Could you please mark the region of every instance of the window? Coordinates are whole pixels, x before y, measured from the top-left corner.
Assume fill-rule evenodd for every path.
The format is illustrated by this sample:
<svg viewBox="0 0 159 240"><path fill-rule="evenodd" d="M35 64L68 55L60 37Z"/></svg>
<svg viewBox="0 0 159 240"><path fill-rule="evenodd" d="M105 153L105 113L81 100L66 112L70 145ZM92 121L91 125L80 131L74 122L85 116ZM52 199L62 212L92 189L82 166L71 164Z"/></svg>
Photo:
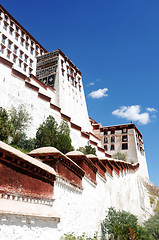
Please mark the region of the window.
<svg viewBox="0 0 159 240"><path fill-rule="evenodd" d="M81 93L81 86L79 86L79 90Z"/></svg>
<svg viewBox="0 0 159 240"><path fill-rule="evenodd" d="M17 50L18 48L15 44L14 46L14 53L17 54Z"/></svg>
<svg viewBox="0 0 159 240"><path fill-rule="evenodd" d="M29 38L30 37L26 36L26 40L28 43Z"/></svg>
<svg viewBox="0 0 159 240"><path fill-rule="evenodd" d="M115 150L115 145L111 145L110 151L111 150Z"/></svg>
<svg viewBox="0 0 159 240"><path fill-rule="evenodd" d="M25 62L27 63L28 56L26 54L25 57Z"/></svg>
<svg viewBox="0 0 159 240"><path fill-rule="evenodd" d="M104 146L105 151L108 151L108 147L109 146L105 145Z"/></svg>
<svg viewBox="0 0 159 240"><path fill-rule="evenodd" d="M8 26L6 22L4 22L4 24L3 28L7 31L7 28Z"/></svg>
<svg viewBox="0 0 159 240"><path fill-rule="evenodd" d="M34 61L30 59L30 67L32 67L33 62Z"/></svg>
<svg viewBox="0 0 159 240"><path fill-rule="evenodd" d="M128 136L127 135L123 135L122 138L122 142L127 142L128 140Z"/></svg>
<svg viewBox="0 0 159 240"><path fill-rule="evenodd" d="M13 22L11 21L10 21L10 26L14 27L13 26Z"/></svg>
<svg viewBox="0 0 159 240"><path fill-rule="evenodd" d="M18 41L19 36L16 32L15 37L15 39Z"/></svg>
<svg viewBox="0 0 159 240"><path fill-rule="evenodd" d="M64 63L62 59L61 61L61 66L63 69L63 63Z"/></svg>
<svg viewBox="0 0 159 240"><path fill-rule="evenodd" d="M115 137L113 135L111 138L111 142L114 143L115 141Z"/></svg>
<svg viewBox="0 0 159 240"><path fill-rule="evenodd" d="M111 130L111 134L115 134L115 130Z"/></svg>
<svg viewBox="0 0 159 240"><path fill-rule="evenodd" d="M127 129L125 128L126 129L122 129L122 133L127 133Z"/></svg>
<svg viewBox="0 0 159 240"><path fill-rule="evenodd" d="M77 82L75 80L75 86L77 89Z"/></svg>
<svg viewBox="0 0 159 240"><path fill-rule="evenodd" d="M22 30L21 32L21 36L24 37L25 34Z"/></svg>
<svg viewBox="0 0 159 240"><path fill-rule="evenodd" d="M11 49L12 42L8 41L8 48Z"/></svg>
<svg viewBox="0 0 159 240"><path fill-rule="evenodd" d="M122 150L124 150L128 149L128 143L123 143L122 146Z"/></svg>
<svg viewBox="0 0 159 240"><path fill-rule="evenodd" d="M22 61L20 59L19 61L19 67L23 66L22 65Z"/></svg>
<svg viewBox="0 0 159 240"><path fill-rule="evenodd" d="M13 34L13 30L10 26L10 31L8 32L12 35Z"/></svg>
<svg viewBox="0 0 159 240"><path fill-rule="evenodd" d="M16 31L19 32L19 29L16 25Z"/></svg>
<svg viewBox="0 0 159 240"><path fill-rule="evenodd" d="M104 143L108 143L108 138L106 136L104 139Z"/></svg>
<svg viewBox="0 0 159 240"><path fill-rule="evenodd" d="M70 80L69 77L69 75L67 75L68 82Z"/></svg>
<svg viewBox="0 0 159 240"><path fill-rule="evenodd" d="M23 56L23 52L21 50L19 56L21 59Z"/></svg>
<svg viewBox="0 0 159 240"><path fill-rule="evenodd" d="M28 48L29 44L27 43L26 42L25 47L28 51Z"/></svg>
<svg viewBox="0 0 159 240"><path fill-rule="evenodd" d="M71 82L74 87L74 80L75 79L71 78Z"/></svg>
<svg viewBox="0 0 159 240"><path fill-rule="evenodd" d="M27 66L28 65L24 64L24 70L26 73Z"/></svg>
<svg viewBox="0 0 159 240"><path fill-rule="evenodd" d="M34 43L32 42L34 41L31 41L31 45L32 47Z"/></svg>
<svg viewBox="0 0 159 240"><path fill-rule="evenodd" d="M62 69L62 74L64 77L64 69Z"/></svg>
<svg viewBox="0 0 159 240"><path fill-rule="evenodd" d="M41 55L43 55L43 51L41 49L40 54Z"/></svg>
<svg viewBox="0 0 159 240"><path fill-rule="evenodd" d="M17 58L14 54L13 58L13 62L16 63L16 60Z"/></svg>
<svg viewBox="0 0 159 240"><path fill-rule="evenodd" d="M3 35L2 38L2 43L5 44L6 37Z"/></svg>
<svg viewBox="0 0 159 240"><path fill-rule="evenodd" d="M32 46L30 50L31 54L33 54L33 50Z"/></svg>
<svg viewBox="0 0 159 240"><path fill-rule="evenodd" d="M78 78L78 82L80 85L80 80L81 80L79 76Z"/></svg>
<svg viewBox="0 0 159 240"><path fill-rule="evenodd" d="M1 53L5 53L4 52L5 47L1 45Z"/></svg>
<svg viewBox="0 0 159 240"><path fill-rule="evenodd" d="M108 135L108 131L106 130L104 130L104 135Z"/></svg>
<svg viewBox="0 0 159 240"><path fill-rule="evenodd" d="M33 73L32 72L32 69L30 67L29 69L29 74Z"/></svg>
<svg viewBox="0 0 159 240"><path fill-rule="evenodd" d="M5 15L5 20L8 21L8 17L9 16Z"/></svg>
<svg viewBox="0 0 159 240"><path fill-rule="evenodd" d="M25 39L21 38L21 45L24 46L24 40Z"/></svg>

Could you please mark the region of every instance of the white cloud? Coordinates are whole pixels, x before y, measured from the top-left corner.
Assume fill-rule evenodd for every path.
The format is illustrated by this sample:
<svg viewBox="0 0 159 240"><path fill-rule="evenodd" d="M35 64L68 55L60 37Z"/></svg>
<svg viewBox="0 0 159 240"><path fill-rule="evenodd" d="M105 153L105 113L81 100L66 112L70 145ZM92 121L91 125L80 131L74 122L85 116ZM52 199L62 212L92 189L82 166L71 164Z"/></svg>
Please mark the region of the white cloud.
<svg viewBox="0 0 159 240"><path fill-rule="evenodd" d="M92 82L88 85L92 86L95 85L95 84L96 83Z"/></svg>
<svg viewBox="0 0 159 240"><path fill-rule="evenodd" d="M105 93L108 91L108 88L102 88L104 89L99 89L95 91L92 91L89 95L90 97L98 99L104 97L108 96L109 95Z"/></svg>
<svg viewBox="0 0 159 240"><path fill-rule="evenodd" d="M158 111L154 108L149 107L148 106L147 111L152 112L156 112Z"/></svg>
<svg viewBox="0 0 159 240"><path fill-rule="evenodd" d="M148 124L146 123L150 122L150 117L148 112L141 113L140 106L138 105L134 105L130 106L127 106L129 107L123 106L119 109L116 110L112 112L112 114L118 116L120 118L125 118L130 121L136 121L142 124L143 125Z"/></svg>

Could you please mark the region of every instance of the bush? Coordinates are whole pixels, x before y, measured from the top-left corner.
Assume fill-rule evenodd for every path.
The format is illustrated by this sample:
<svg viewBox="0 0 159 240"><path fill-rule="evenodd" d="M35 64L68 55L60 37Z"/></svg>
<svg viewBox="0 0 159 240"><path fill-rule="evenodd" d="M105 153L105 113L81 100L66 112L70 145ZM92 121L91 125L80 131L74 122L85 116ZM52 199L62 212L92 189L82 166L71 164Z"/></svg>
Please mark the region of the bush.
<svg viewBox="0 0 159 240"><path fill-rule="evenodd" d="M133 239L136 240L138 239L149 240L149 236L148 236L145 228L141 226L138 225L136 216L128 212L122 211L117 211L113 208L109 208L108 214L102 224L102 228L103 236L105 237L106 234L108 234L110 240L116 240L120 239L125 240Z"/></svg>
<svg viewBox="0 0 159 240"><path fill-rule="evenodd" d="M94 148L90 145L82 147L78 147L80 148L76 150L79 151L85 154L85 155L89 154L93 154L96 155L96 149Z"/></svg>
<svg viewBox="0 0 159 240"><path fill-rule="evenodd" d="M95 234L93 238L88 237L85 233L81 234L83 235L77 236L73 233L68 233L70 234L64 234L64 236L59 239L62 240L97 240L97 235Z"/></svg>
<svg viewBox="0 0 159 240"><path fill-rule="evenodd" d="M12 134L12 144L16 145L21 141L24 139L24 133L26 129L27 129L29 124L30 124L31 118L29 114L24 106L25 105L18 105L20 106L16 109L15 107L12 107L10 114L10 119L12 126L13 129Z"/></svg>
<svg viewBox="0 0 159 240"><path fill-rule="evenodd" d="M156 212L154 216L151 216L147 221L146 220L144 224L148 232L150 237L154 240L159 240L159 212Z"/></svg>
<svg viewBox="0 0 159 240"><path fill-rule="evenodd" d="M8 115L5 109L1 107L0 108L0 140L3 141L7 141L8 139L8 138L12 132L13 129L12 128L11 123L9 119Z"/></svg>
<svg viewBox="0 0 159 240"><path fill-rule="evenodd" d="M71 146L70 130L68 124L64 119L59 126L58 128L58 125L53 116L50 115L40 126L37 131L36 136L36 147L40 147L51 146L56 148L60 151L65 154L66 153L73 150L74 149L72 145Z"/></svg>
<svg viewBox="0 0 159 240"><path fill-rule="evenodd" d="M121 160L126 161L126 155L119 152L117 152L117 153L113 155L114 160L115 159L117 159Z"/></svg>
<svg viewBox="0 0 159 240"><path fill-rule="evenodd" d="M16 146L20 148L26 150L24 151L29 152L33 150L34 148L35 150L35 145L36 139L34 138L29 138L29 139L27 138L25 133L21 135L20 139L17 144Z"/></svg>

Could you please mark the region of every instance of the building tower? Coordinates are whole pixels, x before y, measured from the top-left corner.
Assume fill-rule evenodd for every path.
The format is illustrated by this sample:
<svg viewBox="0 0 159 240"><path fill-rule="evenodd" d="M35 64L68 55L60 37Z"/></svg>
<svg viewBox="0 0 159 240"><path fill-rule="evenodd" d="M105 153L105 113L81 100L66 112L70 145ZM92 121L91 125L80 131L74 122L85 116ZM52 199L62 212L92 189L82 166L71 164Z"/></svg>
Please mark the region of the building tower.
<svg viewBox="0 0 159 240"><path fill-rule="evenodd" d="M55 93L55 104L62 109L64 114L71 117L72 122L82 127L83 131L87 131L87 132L91 131L91 126L88 115L83 87L81 73L80 71L68 57L59 49L58 50L47 53L37 57L37 64L36 77L43 83L50 86L54 89Z"/></svg>

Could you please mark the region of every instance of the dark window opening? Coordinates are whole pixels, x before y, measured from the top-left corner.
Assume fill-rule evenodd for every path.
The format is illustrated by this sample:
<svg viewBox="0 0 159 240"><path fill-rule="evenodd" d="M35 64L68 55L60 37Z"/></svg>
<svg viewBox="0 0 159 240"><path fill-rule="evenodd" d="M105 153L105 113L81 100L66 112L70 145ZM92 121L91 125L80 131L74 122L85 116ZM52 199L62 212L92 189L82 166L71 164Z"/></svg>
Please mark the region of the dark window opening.
<svg viewBox="0 0 159 240"><path fill-rule="evenodd" d="M122 138L122 142L127 142L128 140L128 136L127 135L123 135Z"/></svg>
<svg viewBox="0 0 159 240"><path fill-rule="evenodd" d="M128 149L128 143L123 143L122 146L122 150Z"/></svg>
<svg viewBox="0 0 159 240"><path fill-rule="evenodd" d="M113 136L112 135L111 140L112 143L115 142L115 137Z"/></svg>
<svg viewBox="0 0 159 240"><path fill-rule="evenodd" d="M115 150L115 145L111 145L110 151L111 150Z"/></svg>

